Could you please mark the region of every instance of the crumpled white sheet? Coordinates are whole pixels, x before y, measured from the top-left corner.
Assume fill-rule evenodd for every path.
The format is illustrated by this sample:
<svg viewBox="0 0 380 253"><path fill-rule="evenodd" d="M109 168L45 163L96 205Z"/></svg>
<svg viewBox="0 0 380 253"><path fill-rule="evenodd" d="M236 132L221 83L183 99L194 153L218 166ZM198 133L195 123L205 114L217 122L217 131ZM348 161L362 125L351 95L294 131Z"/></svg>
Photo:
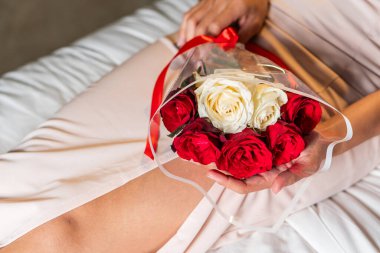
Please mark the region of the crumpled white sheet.
<svg viewBox="0 0 380 253"><path fill-rule="evenodd" d="M22 139L26 135L51 116L65 104L115 67L141 49L164 35L175 31L182 18L182 13L198 1L195 0L161 0L150 7L141 9L132 15L123 18L119 21L51 54L10 73L5 74L0 80L0 153L5 153L17 145ZM242 253L249 252L271 253L286 252L380 252L380 166L360 182L346 190L334 196L311 207L298 212L287 219L287 223L275 234L256 233L251 237L209 252L217 253L238 252Z"/></svg>

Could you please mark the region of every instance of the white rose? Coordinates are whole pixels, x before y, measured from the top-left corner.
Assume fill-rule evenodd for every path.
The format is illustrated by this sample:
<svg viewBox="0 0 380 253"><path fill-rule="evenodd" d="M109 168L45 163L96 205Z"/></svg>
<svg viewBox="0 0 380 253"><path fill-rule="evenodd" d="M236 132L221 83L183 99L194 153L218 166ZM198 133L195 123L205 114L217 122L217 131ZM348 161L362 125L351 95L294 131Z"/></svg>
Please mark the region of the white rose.
<svg viewBox="0 0 380 253"><path fill-rule="evenodd" d="M201 86L195 90L198 102L198 112L200 116L209 118L213 125L226 133L237 133L246 128L248 123L252 116L253 112L252 94L242 82L221 78L210 78L205 80Z"/></svg>
<svg viewBox="0 0 380 253"><path fill-rule="evenodd" d="M285 92L278 88L273 87L265 84L258 84L250 87L252 92L252 99L255 106L254 112L249 124L250 127L264 131L266 130L267 126L275 124L280 117L281 113L280 108L283 104L287 103L287 96Z"/></svg>

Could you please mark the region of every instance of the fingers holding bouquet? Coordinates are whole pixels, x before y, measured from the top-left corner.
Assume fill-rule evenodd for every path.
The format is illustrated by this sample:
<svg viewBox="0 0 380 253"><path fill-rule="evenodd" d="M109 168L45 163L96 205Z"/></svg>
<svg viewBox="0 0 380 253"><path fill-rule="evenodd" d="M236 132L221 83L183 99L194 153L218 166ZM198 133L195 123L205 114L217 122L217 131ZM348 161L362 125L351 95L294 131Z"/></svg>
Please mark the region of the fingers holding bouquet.
<svg viewBox="0 0 380 253"><path fill-rule="evenodd" d="M275 179L280 172L280 171L276 169L271 170L251 177L247 179L238 179L232 176L224 174L224 173L218 170L209 170L207 176L215 181L219 184L236 192L242 194L246 194L259 191L266 189L270 189Z"/></svg>
<svg viewBox="0 0 380 253"><path fill-rule="evenodd" d="M255 192L267 189L271 189L273 193L278 193L285 187L293 184L316 173L318 170L323 159L322 154L326 152L328 142L322 138L322 136L317 132L313 130L305 139L306 148L301 152L297 158L284 164L279 165L264 173L258 174L246 179L238 179L219 170L208 170L208 177L220 184L238 193L245 194L252 192Z"/></svg>
<svg viewBox="0 0 380 253"><path fill-rule="evenodd" d="M269 0L236 0L232 1L228 0L202 0L185 14L179 31L178 44L180 46L194 37L198 35L211 35L216 36L225 28L235 22L239 25L239 35L242 42L246 42L259 31L265 20L268 10L269 4Z"/></svg>
<svg viewBox="0 0 380 253"><path fill-rule="evenodd" d="M315 131L312 131L309 135L305 137L306 146L305 150L303 150L298 158L285 165L280 166L283 171L277 175L274 179L270 188L271 188L274 193L278 193L282 189L287 186L291 185L297 182L302 179L312 175L316 173L320 167L322 161L324 157L322 154L325 154L328 145L328 141L323 138L322 135Z"/></svg>

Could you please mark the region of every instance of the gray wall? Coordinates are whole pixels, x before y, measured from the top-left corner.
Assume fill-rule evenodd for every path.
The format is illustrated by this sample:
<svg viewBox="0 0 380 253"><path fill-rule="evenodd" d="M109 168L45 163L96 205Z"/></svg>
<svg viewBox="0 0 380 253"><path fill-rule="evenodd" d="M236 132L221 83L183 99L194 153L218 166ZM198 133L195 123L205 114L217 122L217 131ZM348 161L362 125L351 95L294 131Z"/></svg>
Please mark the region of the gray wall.
<svg viewBox="0 0 380 253"><path fill-rule="evenodd" d="M55 49L67 45L77 39L123 16L132 12L137 8L153 2L155 0L0 0L0 75L21 65L49 53Z"/></svg>

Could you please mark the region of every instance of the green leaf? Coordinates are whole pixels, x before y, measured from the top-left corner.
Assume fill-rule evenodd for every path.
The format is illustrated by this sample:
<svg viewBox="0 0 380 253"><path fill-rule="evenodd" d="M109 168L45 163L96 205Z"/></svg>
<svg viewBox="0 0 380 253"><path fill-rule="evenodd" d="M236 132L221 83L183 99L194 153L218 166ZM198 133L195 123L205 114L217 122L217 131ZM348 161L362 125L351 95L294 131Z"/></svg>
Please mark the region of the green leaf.
<svg viewBox="0 0 380 253"><path fill-rule="evenodd" d="M180 88L184 88L185 87L191 83L195 81L195 79L194 75L192 75L183 80L180 86Z"/></svg>
<svg viewBox="0 0 380 253"><path fill-rule="evenodd" d="M179 127L171 133L167 136L171 138L172 138L179 134L184 128L186 125L185 123L184 125L183 125Z"/></svg>

